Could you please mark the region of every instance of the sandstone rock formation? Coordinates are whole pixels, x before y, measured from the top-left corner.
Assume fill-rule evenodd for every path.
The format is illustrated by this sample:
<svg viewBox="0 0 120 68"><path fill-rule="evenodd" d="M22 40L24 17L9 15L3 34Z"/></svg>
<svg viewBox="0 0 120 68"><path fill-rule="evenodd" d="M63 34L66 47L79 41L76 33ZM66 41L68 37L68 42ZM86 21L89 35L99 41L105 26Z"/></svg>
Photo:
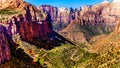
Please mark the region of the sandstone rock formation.
<svg viewBox="0 0 120 68"><path fill-rule="evenodd" d="M44 40L46 40L46 42L51 38L49 38L49 34L51 34L53 30L52 31L51 19L49 15L49 14L43 12L38 10L36 7L28 3L23 1L24 0L8 0L3 4L5 5L0 5L1 16L0 17L0 42L1 40L0 45L0 64L6 60L9 60L10 58L10 52L9 45L15 47L12 45L16 45L15 44L12 40L12 35L14 35L18 33L20 34L20 38L23 40L29 42L27 41L31 42L33 39L40 38ZM1 27L2 25L6 30L6 31ZM7 33L7 38L6 36ZM5 14L4 12L5 10ZM8 42L9 40L9 44Z"/></svg>
<svg viewBox="0 0 120 68"><path fill-rule="evenodd" d="M52 33L52 25L50 24L51 20L49 19L51 19L49 15L48 14L41 11L41 12L34 6L28 3L21 0L10 0L6 2L5 3L5 7L4 5L0 5L3 7L0 8L1 10L5 9L11 11L15 11L13 10L12 9L12 8L16 10L17 13L12 15L7 15L5 16L10 18L5 18L7 19L1 21L2 25L5 26L7 26L5 27L9 30L9 34L12 35L18 33L20 33L22 39L27 41L31 41L34 38L43 37L47 38L46 37L51 31ZM6 23L6 24L3 23L7 22ZM3 16L5 15L4 13Z"/></svg>
<svg viewBox="0 0 120 68"><path fill-rule="evenodd" d="M13 35L19 33L20 33L22 39L27 41L31 41L33 38L37 38L42 37L47 38L48 34L52 32L52 26L50 25L50 21L46 19L41 21L41 23L38 23L38 21L33 21L29 19L31 18L27 18L30 20L26 20L28 19L26 18L21 17L24 19L20 19L20 18L22 15L19 17L20 16L16 17L14 17L11 19L15 22L14 23L11 21L9 26L8 27L9 31L10 29L10 34ZM19 18L20 21L18 21ZM25 21L23 20L26 19Z"/></svg>
<svg viewBox="0 0 120 68"><path fill-rule="evenodd" d="M63 29L73 20L77 19L80 14L79 13L80 10L76 10L76 11L72 8L66 9L68 8L62 7L63 8L58 8L53 6L47 5L42 5L38 7L40 11L41 10L45 11L50 14L53 26L54 29L59 31L59 30Z"/></svg>
<svg viewBox="0 0 120 68"><path fill-rule="evenodd" d="M21 44L23 43L19 43L20 44L18 45L17 45L18 43L15 42L17 40L15 37L14 40L12 40L14 35L19 34L20 36L20 40L26 43L28 43L36 46L42 48L50 49L56 46L56 45L58 46L62 44L60 43L64 43L68 42L72 44L71 42L65 39L65 38L53 31L52 27L51 22L51 17L49 13L43 10L39 10L34 6L22 0L10 0L6 2L5 3L4 5L0 5L0 25L5 27L6 29L7 39L5 41L7 42L8 41L10 46L14 48L14 47L16 48L17 46L22 45L24 47L20 47L22 48L26 47ZM6 45L6 49L8 50L8 52L6 50L4 51L6 51L5 55L0 55L0 63L1 62L4 62L5 59L9 60L10 55L9 54L11 53L8 53L9 52L9 46L7 47ZM4 41L2 42L0 42L0 44L5 44L7 45ZM1 51L2 50L5 48L0 47ZM51 11L52 14L53 11L52 10L48 10L49 12ZM52 20L54 20L54 15L53 13L53 18ZM3 57L5 57L6 55L6 58L2 58ZM28 47L24 49L30 48ZM2 53L0 50L0 54ZM52 9L54 9L53 7ZM56 13L55 11L54 13ZM13 49L15 50L17 49L15 49ZM55 18L56 20L56 17ZM2 61L1 60L2 59Z"/></svg>
<svg viewBox="0 0 120 68"><path fill-rule="evenodd" d="M7 8L12 8L15 7L13 8L17 7L21 7L22 8L21 4L24 4L25 6L25 2L22 0L1 0L0 4L1 2L0 7L0 9Z"/></svg>
<svg viewBox="0 0 120 68"><path fill-rule="evenodd" d="M56 7L54 7L50 5L41 5L41 7L40 5L38 9L44 11L42 12L46 12L46 11L50 14L51 18L52 21L56 21L57 19L58 8Z"/></svg>
<svg viewBox="0 0 120 68"><path fill-rule="evenodd" d="M49 5L43 5L38 8L41 10L43 9L46 10L48 13L50 13L51 16L52 16L51 18L53 22L52 24L53 24L53 27L56 27L56 28L53 29L57 29L57 27L56 26L61 25L61 26L58 27L59 28L61 27L63 30L64 28L62 28L64 24L65 25L65 27L68 26L68 24L74 20L78 21L79 20L83 26L83 21L85 24L84 25L95 25L95 26L100 24L101 25L101 24L105 26L105 29L107 31L108 30L108 31L113 31L115 27L116 16L120 16L120 13L119 12L120 12L119 7L120 6L119 3L120 1L119 0L114 0L112 2L109 2L107 0L105 0L101 3L92 6L92 5L83 6L80 9L72 9L71 7L70 9L67 9L64 7L63 8L57 8L57 7L54 7ZM61 29L58 29L61 30ZM63 23L65 23L63 24ZM78 22L77 22L78 23Z"/></svg>
<svg viewBox="0 0 120 68"><path fill-rule="evenodd" d="M95 30L97 34L98 31L98 34L101 33L114 31L115 29L116 23L116 19L120 16L120 12L119 8L120 8L119 0L113 0L112 2L108 2L104 1L104 4L102 1L102 3L91 6L83 6L81 10L80 12L79 10L80 15L76 16L78 17L74 22L74 24L71 20L71 22L66 28L61 31L62 32L67 33L72 30L73 30L73 34L72 33L71 31L70 33L71 35L74 35L74 31L76 31L77 29L78 33L81 32L81 27L85 27L86 29L90 27L89 31L93 32L94 34L94 29L91 30L92 26L93 28L96 27L101 27L99 28L98 28ZM78 29L75 25L75 24L79 26L79 31ZM68 37L69 39L73 37L71 36ZM84 34L83 36L85 36Z"/></svg>

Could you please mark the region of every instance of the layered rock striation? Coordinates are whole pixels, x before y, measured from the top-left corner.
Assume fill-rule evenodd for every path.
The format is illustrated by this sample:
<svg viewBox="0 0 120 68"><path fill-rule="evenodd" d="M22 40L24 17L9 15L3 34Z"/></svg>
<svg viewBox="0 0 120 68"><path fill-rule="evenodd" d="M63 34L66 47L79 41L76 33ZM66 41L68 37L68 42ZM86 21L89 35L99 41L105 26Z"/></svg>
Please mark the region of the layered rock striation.
<svg viewBox="0 0 120 68"><path fill-rule="evenodd" d="M68 8L62 7L63 8L58 8L53 6L47 5L42 5L38 7L38 9L46 12L50 14L52 23L53 24L53 28L58 31L63 29L73 20L77 19L79 15L79 10L76 10L76 11L72 8L66 9Z"/></svg>
<svg viewBox="0 0 120 68"><path fill-rule="evenodd" d="M84 26L85 25L99 26L97 25L102 26L100 25L105 26L105 30L112 31L115 29L116 19L116 18L120 16L120 15L119 11L120 13L119 7L120 9L119 5L120 7L119 3L120 1L118 0L113 0L112 2L108 2L107 0L102 1L104 2L94 5L90 5L82 6L81 8L75 9L71 8L67 9L65 7L61 8L53 7L55 6L45 5L41 5L39 8L38 6L39 10L43 10L49 13L50 13L51 17L52 16L51 18L53 23L52 23L55 30L61 30L65 28L69 25L69 23L73 21L74 20L76 20L76 23L79 23ZM62 28L63 26L64 28ZM59 26L60 25L62 26Z"/></svg>
<svg viewBox="0 0 120 68"><path fill-rule="evenodd" d="M49 15L49 14L46 13L38 10L36 7L22 0L7 0L4 2L5 1L0 1L1 5L0 3L0 15L1 13L0 18L0 64L4 62L6 60L10 60L10 50L9 46L14 47L13 45L16 45L14 41L12 40L12 36L16 34L20 34L20 38L25 41L29 42L34 41L32 40L37 38L41 39L46 40L47 43L48 39L50 39L49 35L53 32L51 23L51 19ZM1 3L5 2L4 3L4 4Z"/></svg>
<svg viewBox="0 0 120 68"><path fill-rule="evenodd" d="M113 31L117 28L115 28L116 24L118 25L120 25L116 23L117 19L120 15L119 11L120 13L119 7L120 9L119 5L120 7L119 2L119 0L115 0L111 2L102 2L102 3L91 6L83 6L80 12L80 14L76 20L72 21L71 22L66 28L61 31L63 35L67 33L71 35L69 36L67 35L66 37L72 40L71 37L72 39L75 34L73 34L76 33L76 34L79 33L76 37L73 38L81 38L83 39L91 37L97 34L106 33L108 33ZM80 35L80 32L81 34L82 32L84 37L80 37L79 35ZM73 39L75 40L79 42L77 39ZM118 31L120 30L118 29L117 29ZM88 33L87 35L85 34Z"/></svg>

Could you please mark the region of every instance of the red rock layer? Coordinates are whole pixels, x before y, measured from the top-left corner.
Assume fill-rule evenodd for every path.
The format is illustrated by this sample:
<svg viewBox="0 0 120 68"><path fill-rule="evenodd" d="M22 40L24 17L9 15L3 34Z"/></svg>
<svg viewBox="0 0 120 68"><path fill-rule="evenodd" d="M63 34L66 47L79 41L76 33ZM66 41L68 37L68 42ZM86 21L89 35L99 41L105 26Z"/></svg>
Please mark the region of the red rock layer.
<svg viewBox="0 0 120 68"><path fill-rule="evenodd" d="M4 25L3 26L8 30L4 31L4 29L0 26L0 64L6 60L9 60L10 58L10 52L9 45L10 44L11 46L15 44L16 43L13 43L12 39L12 35L19 33L21 38L23 38L21 39L25 41L29 41L29 42L36 38L48 39L49 34L52 33L51 19L49 15L48 14L38 10L36 7L28 3L23 1L24 0L6 0L5 4L4 5L0 5L0 9L6 9L12 11L16 10L16 12L19 12L13 15L7 15L6 13L7 17L9 17L6 21L2 20L1 19L0 25ZM6 32L8 39L7 41L7 39L5 35L5 32ZM8 40L9 42L9 43L8 45Z"/></svg>
<svg viewBox="0 0 120 68"><path fill-rule="evenodd" d="M52 32L52 30L51 27L50 27L49 22L45 20L45 21L42 21L42 24L40 24L36 22L27 22L27 21L24 21L25 22L19 23L19 28L18 29L20 30L18 32L20 33L21 37L23 40L26 40L26 41L32 41L32 39L34 39L34 38L40 38L40 37L43 37L44 39L48 38L48 34ZM20 29L19 29L20 28Z"/></svg>

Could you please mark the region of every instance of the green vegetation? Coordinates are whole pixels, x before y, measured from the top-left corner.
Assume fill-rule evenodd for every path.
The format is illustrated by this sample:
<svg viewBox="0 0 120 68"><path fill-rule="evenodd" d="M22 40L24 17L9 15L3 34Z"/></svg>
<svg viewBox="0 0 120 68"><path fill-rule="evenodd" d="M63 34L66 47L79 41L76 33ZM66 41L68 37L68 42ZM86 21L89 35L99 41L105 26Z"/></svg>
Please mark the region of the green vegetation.
<svg viewBox="0 0 120 68"><path fill-rule="evenodd" d="M0 65L0 68L41 68L41 66L40 65L36 63L32 63L32 62L27 59L29 58L25 58L26 56L17 57L13 56L10 57L12 57L10 61L6 61L5 63ZM20 56L19 54L18 56Z"/></svg>
<svg viewBox="0 0 120 68"><path fill-rule="evenodd" d="M16 40L13 40L21 46L17 47L23 49L24 52L35 60L33 61L39 63L42 67L53 68L119 68L120 66L120 42L119 44L120 40L120 33L113 33L109 35L105 38L100 39L102 40L97 41L90 45L91 44L85 43L77 43L79 44L75 46L68 43L67 44L63 44L60 46L54 48L50 50L48 50L41 48L43 49L39 48L34 47L36 46L31 45L28 43L20 40L19 35L17 35L12 37ZM17 64L21 64L19 65L25 67L26 63L25 65L23 62L20 61L28 62L27 61L21 60L21 61L19 60L15 61L14 59L12 60L19 63ZM20 56L21 54L16 54L20 52L15 52L14 55L16 55L18 58L18 55ZM33 51L33 53L28 52L30 51ZM31 66L31 68L32 68L31 64L27 66ZM94 47L93 50L91 47ZM91 48L93 51L92 53ZM18 36L18 38L16 37ZM14 52L13 50L12 52Z"/></svg>
<svg viewBox="0 0 120 68"><path fill-rule="evenodd" d="M11 15L19 13L17 12L16 12L12 10L12 11L5 9L1 9L0 12L0 14L3 14L1 15L6 14Z"/></svg>
<svg viewBox="0 0 120 68"><path fill-rule="evenodd" d="M105 30L105 27L107 26L93 26L85 25L87 26L82 26L78 24L75 25L75 26L78 30L83 32L84 34L88 34L92 36L96 36L102 34L110 34L111 32L112 31Z"/></svg>
<svg viewBox="0 0 120 68"><path fill-rule="evenodd" d="M90 45L85 43L78 46L74 46L70 44L63 44L62 46L54 48L55 49L49 50L44 51L46 52L39 53L39 57L37 58L37 62L39 62L43 67L54 68L119 68L120 66L120 46L119 39L120 41L120 36L119 32L117 35L116 33L114 34L115 33L111 34L106 38L103 39L105 40L102 40L98 41L91 45L91 46L95 46L96 45L100 53L98 53L87 51L90 47L89 47L85 45ZM109 44L111 43L108 41L112 41L113 43ZM109 47L104 47L104 45L107 46ZM100 49L102 48L107 48L105 49ZM94 47L93 51L95 49Z"/></svg>
<svg viewBox="0 0 120 68"><path fill-rule="evenodd" d="M38 62L45 67L52 68L83 68L81 67L86 68L100 68L100 67L104 68L108 67L110 68L119 67L120 65L119 60L120 62L120 53L119 51L115 51L114 49L107 52L103 54L98 55L100 54L90 53L88 52L83 49L79 48L77 52L77 48L74 46L72 46L68 44L61 46L51 50L46 53L43 53L46 54L43 58L43 54L40 55L39 58ZM73 55L75 56L72 56Z"/></svg>
<svg viewBox="0 0 120 68"><path fill-rule="evenodd" d="M20 13L13 10L3 9L2 9L0 11L0 20L6 20L12 15Z"/></svg>
<svg viewBox="0 0 120 68"><path fill-rule="evenodd" d="M106 52L110 50L114 47L119 47L120 45L119 41L120 43L120 33L116 33L114 32L110 34L111 35L105 36L105 37L98 40L91 45L92 48L91 49L98 53L101 53Z"/></svg>
<svg viewBox="0 0 120 68"><path fill-rule="evenodd" d="M119 64L120 60L120 50L112 49L107 52L103 54L99 54L101 55L95 58L97 59L93 59L87 63L86 68L95 68L93 67L98 68L119 68L120 66L120 62Z"/></svg>
<svg viewBox="0 0 120 68"><path fill-rule="evenodd" d="M77 67L77 64L81 63L81 64L86 62L91 59L96 57L97 55L98 54L90 53L88 52L87 49L88 48L85 43L83 44L79 44L81 45L76 46L69 44L62 44L61 46L57 47L54 48L50 50L46 50L42 48L43 49L37 48L34 46L28 43L21 40L19 34L15 35L13 37L14 42L15 42L21 46L17 47L17 49L19 48L23 49L23 53L24 52L35 60L33 61L36 62L41 63L39 64L43 67L54 68L66 68Z"/></svg>
<svg viewBox="0 0 120 68"><path fill-rule="evenodd" d="M0 64L0 68L41 68L40 64L38 63L33 62L32 58L30 57L33 56L29 53L30 54L27 53L26 52L29 52L31 48L32 48L33 48L33 50L37 49L35 48L34 47L34 46L31 45L20 40L21 39L15 39L19 37L18 35L14 37L13 36L14 40L18 41L15 43L20 43L22 47L22 44L25 48L26 47L27 51L25 52L25 51L21 49L21 48L16 45L10 45L11 55L11 60L4 63L5 64ZM30 47L30 48L28 47L29 45ZM31 55L29 57L29 54ZM25 46L23 45L27 45ZM39 52L40 52L40 51L39 50Z"/></svg>
<svg viewBox="0 0 120 68"><path fill-rule="evenodd" d="M60 22L56 23L54 23L52 24L53 28L54 29L58 31L59 31L65 28L68 24Z"/></svg>
<svg viewBox="0 0 120 68"><path fill-rule="evenodd" d="M90 53L87 51L85 50L87 50L86 47L76 46L74 46L70 44L64 44L51 50L48 50L44 52L39 53L39 57L35 59L38 61L36 62L39 62L43 67L54 68L72 68L77 67L77 66L80 62L81 64L87 62L91 59L96 57L97 55L98 54Z"/></svg>

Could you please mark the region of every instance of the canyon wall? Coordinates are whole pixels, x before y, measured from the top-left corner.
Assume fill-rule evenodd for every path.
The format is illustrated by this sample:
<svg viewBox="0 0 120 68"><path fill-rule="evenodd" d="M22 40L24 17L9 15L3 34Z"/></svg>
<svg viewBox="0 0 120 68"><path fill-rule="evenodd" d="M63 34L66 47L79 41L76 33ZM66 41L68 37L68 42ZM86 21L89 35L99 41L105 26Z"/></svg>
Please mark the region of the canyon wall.
<svg viewBox="0 0 120 68"><path fill-rule="evenodd" d="M116 22L117 18L120 17L120 3L119 5L120 1L118 0L114 0L111 2L104 1L98 4L93 5L89 5L83 6L77 9L70 8L68 9L64 7L60 8L54 7L55 6L46 5L42 5L38 7L40 9L38 10L43 10L48 13L50 13L53 27L53 29L59 31L60 33L61 31L63 36L65 32L65 38L66 36L67 38L72 40L72 41L76 40L83 41L84 39L84 42L86 37L87 39L87 35L88 36L104 33L109 33L115 30ZM89 31L89 33L85 34L86 33L86 29L88 33L88 29ZM78 36L73 36L75 35L74 33L78 34L76 35ZM67 32L68 35L66 35ZM79 36L82 35L81 37Z"/></svg>
<svg viewBox="0 0 120 68"><path fill-rule="evenodd" d="M49 13L51 17L52 23L54 30L57 30L58 31L63 29L73 20L77 19L79 15L79 10L76 10L76 11L72 8L66 9L68 8L62 7L63 8L58 8L53 6L47 5L42 5L38 7L38 9L43 11Z"/></svg>
<svg viewBox="0 0 120 68"><path fill-rule="evenodd" d="M40 9L38 10L43 10L49 13L51 16L53 27L54 29L59 31L62 30L68 26L70 22L73 22L71 21L76 20L76 23L80 23L82 25L88 25L97 26L101 26L101 25L105 26L105 30L112 31L114 30L116 23L116 18L120 16L120 12L119 14L120 10L119 11L120 6L119 8L120 4L119 6L120 1L115 1L115 0L111 2L104 2L94 5L89 5L83 6L80 8L76 9L70 8L68 9L64 7L60 8L54 7L55 6L46 5L42 5L38 7ZM62 26L59 26L60 25Z"/></svg>
<svg viewBox="0 0 120 68"><path fill-rule="evenodd" d="M11 55L10 51L10 47L14 47L15 46L16 48L16 45L14 41L12 41L12 36L18 34L19 32L20 38L24 41L29 42L33 41L33 39L39 38L45 40L46 40L46 42L51 38L49 38L49 34L51 34L53 32L51 22L51 17L47 13L40 11L34 6L22 0L10 0L6 2L5 1L4 5L0 5L0 15L1 13L0 18L0 64L7 60L10 60ZM0 4L2 2L1 0Z"/></svg>
<svg viewBox="0 0 120 68"><path fill-rule="evenodd" d="M7 60L10 60L11 57L9 45L7 38L6 34L7 36L6 32L6 29L2 26L0 26L0 64Z"/></svg>

